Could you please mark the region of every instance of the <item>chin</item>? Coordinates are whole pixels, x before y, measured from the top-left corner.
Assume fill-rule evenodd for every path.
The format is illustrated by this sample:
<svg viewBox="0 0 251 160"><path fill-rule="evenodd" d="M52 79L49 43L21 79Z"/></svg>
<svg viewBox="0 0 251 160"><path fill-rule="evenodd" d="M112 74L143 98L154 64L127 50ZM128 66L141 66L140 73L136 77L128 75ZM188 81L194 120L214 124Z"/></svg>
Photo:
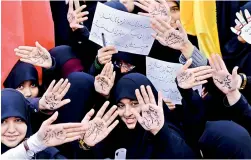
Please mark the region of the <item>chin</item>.
<svg viewBox="0 0 251 160"><path fill-rule="evenodd" d="M1 143L3 143L3 144L10 148L12 148L16 147L19 143L21 141L6 141Z"/></svg>
<svg viewBox="0 0 251 160"><path fill-rule="evenodd" d="M126 123L127 128L130 129L135 129L136 125L137 122L130 124L128 124Z"/></svg>

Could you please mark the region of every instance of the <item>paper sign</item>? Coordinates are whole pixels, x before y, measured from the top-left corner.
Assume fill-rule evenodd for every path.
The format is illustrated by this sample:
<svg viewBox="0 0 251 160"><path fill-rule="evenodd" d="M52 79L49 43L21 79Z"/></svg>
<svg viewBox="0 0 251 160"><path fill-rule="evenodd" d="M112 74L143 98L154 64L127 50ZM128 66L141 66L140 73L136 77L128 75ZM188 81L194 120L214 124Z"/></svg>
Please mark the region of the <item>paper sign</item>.
<svg viewBox="0 0 251 160"><path fill-rule="evenodd" d="M98 2L96 9L90 34L89 39L94 42L102 46L103 46L102 33L104 33L105 40L106 46L111 45L115 46L117 50L137 54L144 55L148 55L154 42L154 38L150 34L155 32L150 28L150 21L149 17L146 17L117 10Z"/></svg>

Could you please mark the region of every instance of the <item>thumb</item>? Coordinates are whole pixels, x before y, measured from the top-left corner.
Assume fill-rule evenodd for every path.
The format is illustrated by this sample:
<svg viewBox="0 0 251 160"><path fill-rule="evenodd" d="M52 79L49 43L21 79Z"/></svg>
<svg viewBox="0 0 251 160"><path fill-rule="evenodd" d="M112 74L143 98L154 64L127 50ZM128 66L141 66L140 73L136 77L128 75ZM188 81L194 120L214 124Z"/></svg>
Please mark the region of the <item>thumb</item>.
<svg viewBox="0 0 251 160"><path fill-rule="evenodd" d="M89 121L93 115L94 115L95 111L94 109L91 109L85 116L83 120L80 122L83 123L85 121Z"/></svg>
<svg viewBox="0 0 251 160"><path fill-rule="evenodd" d="M177 19L176 24L180 32L186 34L186 32L179 20L178 21Z"/></svg>
<svg viewBox="0 0 251 160"><path fill-rule="evenodd" d="M239 67L237 66L235 66L232 72L232 74L233 78L237 77L238 73L237 72Z"/></svg>
<svg viewBox="0 0 251 160"><path fill-rule="evenodd" d="M45 50L44 49L36 40L35 44L37 48L41 51Z"/></svg>
<svg viewBox="0 0 251 160"><path fill-rule="evenodd" d="M57 119L58 115L58 111L56 111L53 115L42 123L42 126L46 125L46 126L50 125Z"/></svg>
<svg viewBox="0 0 251 160"><path fill-rule="evenodd" d="M192 58L188 59L187 61L183 66L183 70L187 70L190 66L192 63Z"/></svg>
<svg viewBox="0 0 251 160"><path fill-rule="evenodd" d="M132 108L131 111L138 121L140 123L142 123L142 118L140 114L135 110L137 109Z"/></svg>

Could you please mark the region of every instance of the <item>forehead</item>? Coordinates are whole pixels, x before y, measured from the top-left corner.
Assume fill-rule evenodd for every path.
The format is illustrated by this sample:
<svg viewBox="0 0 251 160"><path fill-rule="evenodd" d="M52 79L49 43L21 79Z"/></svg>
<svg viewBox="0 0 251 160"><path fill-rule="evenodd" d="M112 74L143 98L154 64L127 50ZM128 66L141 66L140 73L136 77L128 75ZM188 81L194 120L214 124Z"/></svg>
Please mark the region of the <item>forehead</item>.
<svg viewBox="0 0 251 160"><path fill-rule="evenodd" d="M170 8L175 7L179 7L176 2L172 0L168 0L167 2Z"/></svg>
<svg viewBox="0 0 251 160"><path fill-rule="evenodd" d="M11 121L17 119L19 119L19 117L9 117L3 120Z"/></svg>
<svg viewBox="0 0 251 160"><path fill-rule="evenodd" d="M133 100L126 98L122 98L124 99L121 99L119 103L128 104L128 103L137 101L138 100Z"/></svg>

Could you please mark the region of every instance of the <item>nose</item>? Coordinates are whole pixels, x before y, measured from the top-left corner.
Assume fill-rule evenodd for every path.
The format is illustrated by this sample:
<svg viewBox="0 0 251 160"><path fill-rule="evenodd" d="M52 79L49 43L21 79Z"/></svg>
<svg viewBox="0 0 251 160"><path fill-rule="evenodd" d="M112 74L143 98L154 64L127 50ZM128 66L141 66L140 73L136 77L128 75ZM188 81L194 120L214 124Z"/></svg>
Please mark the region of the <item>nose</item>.
<svg viewBox="0 0 251 160"><path fill-rule="evenodd" d="M24 95L27 99L27 97L31 97L32 93L31 95L31 92L30 88L24 88Z"/></svg>
<svg viewBox="0 0 251 160"><path fill-rule="evenodd" d="M15 133L16 130L15 129L14 123L12 122L11 121L8 125L8 133L12 133L11 134Z"/></svg>
<svg viewBox="0 0 251 160"><path fill-rule="evenodd" d="M130 110L130 106L126 105L125 111L124 115L127 117L129 117L133 114L132 113Z"/></svg>

